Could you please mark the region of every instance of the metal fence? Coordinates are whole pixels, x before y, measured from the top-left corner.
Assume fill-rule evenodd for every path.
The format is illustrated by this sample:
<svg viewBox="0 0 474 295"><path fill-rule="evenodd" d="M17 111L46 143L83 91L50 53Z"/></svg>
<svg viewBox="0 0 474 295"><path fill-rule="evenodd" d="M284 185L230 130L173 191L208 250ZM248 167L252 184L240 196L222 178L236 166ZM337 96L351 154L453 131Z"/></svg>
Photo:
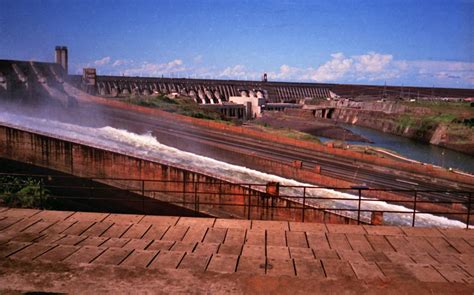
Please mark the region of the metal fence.
<svg viewBox="0 0 474 295"><path fill-rule="evenodd" d="M28 190L36 200L36 207L44 208L51 200L57 201L66 200L85 203L89 201L112 202L124 202L132 205L134 209L144 213L153 214L149 209L152 203L158 201L173 205L193 211L197 214L225 213L232 217L252 219L276 219L281 220L287 218L294 221L305 221L316 212L327 212L334 216L345 217L353 223L371 224L379 217L387 224L413 226L445 226L454 225L468 228L472 221L472 191L376 189L363 186L345 187L290 186L273 183L269 184L247 183L231 183L223 181L211 182L202 182L191 180L174 181L147 179L87 177L80 178L69 176L21 174L8 174L0 173L0 192L2 198L17 201L29 193L18 189L18 184L12 180L30 179L37 187L33 190ZM132 194L118 197L124 191ZM16 187L17 191L12 190Z"/></svg>

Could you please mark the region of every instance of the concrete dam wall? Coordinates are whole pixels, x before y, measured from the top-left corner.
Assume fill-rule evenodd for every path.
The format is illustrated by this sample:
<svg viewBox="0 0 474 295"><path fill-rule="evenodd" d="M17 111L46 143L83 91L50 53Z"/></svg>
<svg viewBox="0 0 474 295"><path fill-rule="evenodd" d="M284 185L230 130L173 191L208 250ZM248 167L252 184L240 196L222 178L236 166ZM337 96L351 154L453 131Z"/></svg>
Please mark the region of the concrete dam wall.
<svg viewBox="0 0 474 295"><path fill-rule="evenodd" d="M290 200L276 197L270 190L264 192L221 180L215 177L113 151L74 142L44 134L40 134L4 125L0 129L0 157L58 171L79 177L114 178L100 181L105 184L134 191L143 190L147 197L153 198L217 217L228 217L276 220L289 220L298 221L302 220L302 204ZM306 210L304 221L335 223L358 223L355 220L332 211ZM135 180L147 180L143 188L141 182ZM200 203L195 203L197 197ZM306 208L312 207L307 204Z"/></svg>

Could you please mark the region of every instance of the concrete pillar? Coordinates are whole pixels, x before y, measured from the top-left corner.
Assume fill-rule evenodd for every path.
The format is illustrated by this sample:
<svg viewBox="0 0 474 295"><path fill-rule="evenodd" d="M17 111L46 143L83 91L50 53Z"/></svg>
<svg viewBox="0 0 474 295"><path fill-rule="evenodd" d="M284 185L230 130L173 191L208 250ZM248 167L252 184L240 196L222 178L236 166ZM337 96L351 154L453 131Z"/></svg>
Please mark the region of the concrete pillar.
<svg viewBox="0 0 474 295"><path fill-rule="evenodd" d="M67 75L68 71L68 51L67 47L63 46L62 48L61 46L61 64L64 69Z"/></svg>
<svg viewBox="0 0 474 295"><path fill-rule="evenodd" d="M320 174L321 172L321 166L319 165L315 165L314 169L315 173L316 173Z"/></svg>
<svg viewBox="0 0 474 295"><path fill-rule="evenodd" d="M278 197L279 195L279 182L268 182L266 186L266 193L270 196L274 197Z"/></svg>
<svg viewBox="0 0 474 295"><path fill-rule="evenodd" d="M375 211L371 213L371 224L374 225L383 225L383 212L381 211Z"/></svg>
<svg viewBox="0 0 474 295"><path fill-rule="evenodd" d="M60 64L61 64L61 46L56 46L55 49L55 63Z"/></svg>
<svg viewBox="0 0 474 295"><path fill-rule="evenodd" d="M303 166L303 162L299 160L294 160L293 162L293 166L296 168L301 169Z"/></svg>

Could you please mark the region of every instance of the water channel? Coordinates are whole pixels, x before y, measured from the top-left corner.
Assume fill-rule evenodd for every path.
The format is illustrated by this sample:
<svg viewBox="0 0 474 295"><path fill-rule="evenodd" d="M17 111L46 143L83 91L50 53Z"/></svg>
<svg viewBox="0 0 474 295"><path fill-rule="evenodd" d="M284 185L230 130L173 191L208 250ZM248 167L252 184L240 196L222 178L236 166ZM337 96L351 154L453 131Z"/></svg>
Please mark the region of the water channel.
<svg viewBox="0 0 474 295"><path fill-rule="evenodd" d="M469 173L474 174L474 157L466 154L429 144L420 142L407 138L386 133L376 130L359 126L346 124L340 124L340 126L369 139L372 143L350 142L349 140L347 143L351 144L375 146L391 150L401 155L411 159L426 163L432 164L443 167L448 168L458 169ZM329 139L322 138L322 142Z"/></svg>

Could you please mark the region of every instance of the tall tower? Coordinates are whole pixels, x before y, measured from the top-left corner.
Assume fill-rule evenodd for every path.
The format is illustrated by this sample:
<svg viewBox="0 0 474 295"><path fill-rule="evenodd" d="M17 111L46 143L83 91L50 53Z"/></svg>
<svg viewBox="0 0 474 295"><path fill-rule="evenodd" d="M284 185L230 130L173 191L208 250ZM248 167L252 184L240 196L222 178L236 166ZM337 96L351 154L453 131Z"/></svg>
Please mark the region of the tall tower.
<svg viewBox="0 0 474 295"><path fill-rule="evenodd" d="M55 63L60 64L61 64L61 46L56 46L55 49Z"/></svg>
<svg viewBox="0 0 474 295"><path fill-rule="evenodd" d="M62 50L61 59L61 64L65 70L66 74L68 73L68 50L66 46L64 46L60 49Z"/></svg>
<svg viewBox="0 0 474 295"><path fill-rule="evenodd" d="M66 73L67 75L68 69L68 51L66 46L56 46L55 49L55 63L59 64L62 66Z"/></svg>

